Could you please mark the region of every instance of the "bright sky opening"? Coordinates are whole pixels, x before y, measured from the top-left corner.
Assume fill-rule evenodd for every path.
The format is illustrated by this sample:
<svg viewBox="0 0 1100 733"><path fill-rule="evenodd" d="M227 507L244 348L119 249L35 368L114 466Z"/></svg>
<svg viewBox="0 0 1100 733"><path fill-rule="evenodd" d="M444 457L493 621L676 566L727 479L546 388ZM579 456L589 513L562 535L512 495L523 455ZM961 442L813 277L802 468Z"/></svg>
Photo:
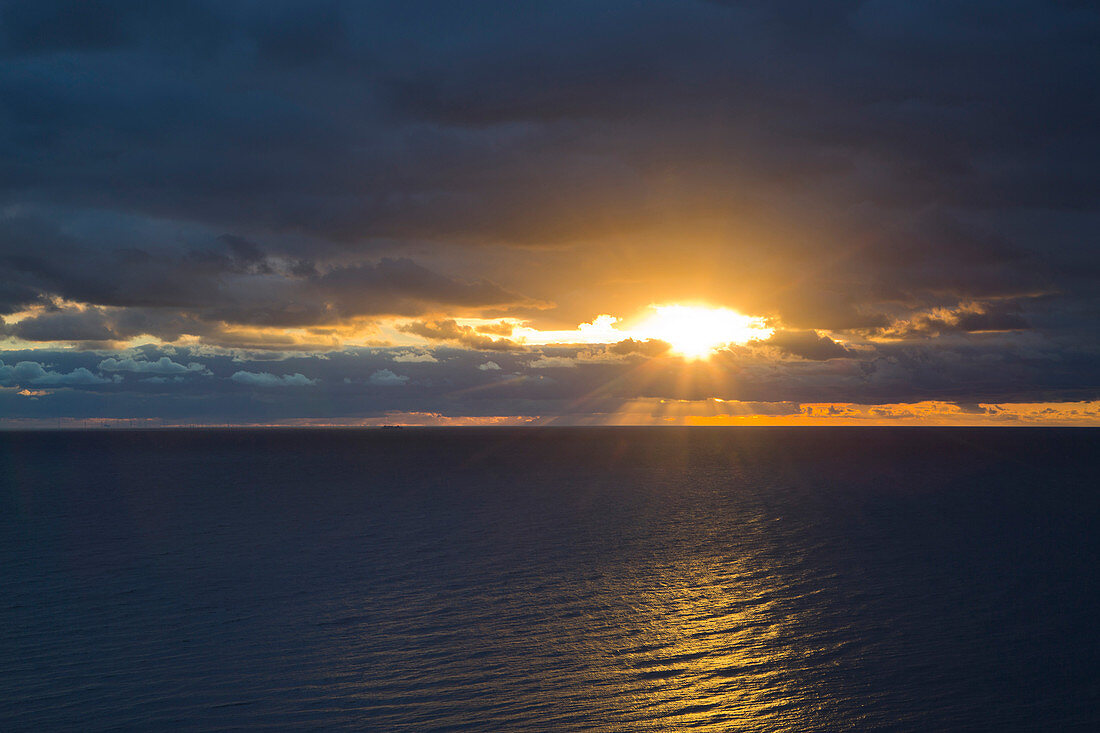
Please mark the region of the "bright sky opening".
<svg viewBox="0 0 1100 733"><path fill-rule="evenodd" d="M632 330L644 338L659 339L670 343L673 353L689 359L705 359L718 349L729 344L743 344L753 340L763 340L772 335L773 329L767 327L762 318L746 316L729 309L684 305L659 305L653 307L654 313L640 323Z"/></svg>
<svg viewBox="0 0 1100 733"><path fill-rule="evenodd" d="M580 324L575 330L543 331L528 327L517 327L512 335L523 343L534 345L614 343L628 338L643 341L655 339L667 342L673 354L691 360L704 359L726 345L766 339L772 335L773 329L765 325L764 318L743 315L728 308L678 304L651 305L647 312L628 321L606 314L599 315L590 322Z"/></svg>

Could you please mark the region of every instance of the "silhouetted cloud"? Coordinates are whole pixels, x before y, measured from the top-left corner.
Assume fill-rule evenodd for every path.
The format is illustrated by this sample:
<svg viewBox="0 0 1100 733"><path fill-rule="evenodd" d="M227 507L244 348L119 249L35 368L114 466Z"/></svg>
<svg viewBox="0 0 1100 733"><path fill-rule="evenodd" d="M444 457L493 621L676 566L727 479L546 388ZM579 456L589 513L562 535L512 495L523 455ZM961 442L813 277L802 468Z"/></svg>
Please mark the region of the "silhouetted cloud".
<svg viewBox="0 0 1100 733"><path fill-rule="evenodd" d="M657 356L665 353L670 349L670 345L666 342L656 339L637 340L633 339L628 339L609 345L608 350L612 353L621 355L634 354L638 354L646 356Z"/></svg>
<svg viewBox="0 0 1100 733"><path fill-rule="evenodd" d="M825 360L853 356L852 352L840 344L827 337L812 331L776 331L771 337L758 343L762 345L774 347L785 353L806 359L815 360Z"/></svg>
<svg viewBox="0 0 1100 733"><path fill-rule="evenodd" d="M939 308L927 313L918 313L898 322L883 330L884 335L907 337L918 336L926 337L954 333L975 333L1024 330L1031 327L1021 314L1021 306L1018 302L1003 301L991 303L964 303L952 308Z"/></svg>

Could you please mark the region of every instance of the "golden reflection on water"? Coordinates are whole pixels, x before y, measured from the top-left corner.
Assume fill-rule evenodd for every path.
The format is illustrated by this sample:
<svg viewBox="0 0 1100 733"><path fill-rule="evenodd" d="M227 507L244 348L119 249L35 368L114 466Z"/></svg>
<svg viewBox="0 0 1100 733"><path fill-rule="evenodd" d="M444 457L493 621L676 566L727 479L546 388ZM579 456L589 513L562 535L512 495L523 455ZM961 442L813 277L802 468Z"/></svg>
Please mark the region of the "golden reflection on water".
<svg viewBox="0 0 1100 733"><path fill-rule="evenodd" d="M621 724L643 729L782 730L818 729L828 722L827 702L810 680L800 677L805 656L828 650L800 648L808 636L804 627L813 623L780 601L791 597L796 578L793 568L764 564L761 557L712 556L704 557L685 555L680 562L660 564L631 574L631 582L609 594L620 598L586 629L576 635L590 640L588 651L597 677L614 668L623 719L605 730L621 729Z"/></svg>
<svg viewBox="0 0 1100 733"><path fill-rule="evenodd" d="M744 445L697 445L707 436L665 435L653 451L622 436L591 446L580 440L553 454L564 465L589 465L576 454L598 450L598 465L616 469L532 487L510 480L498 503L472 504L467 496L447 518L461 524L434 537L417 532L413 553L403 548L383 565L387 580L365 586L363 599L351 597L341 615L350 619L347 648L319 651L333 678L349 679L361 703L403 723L485 730L703 730L790 731L850 729L859 716L859 698L833 680L852 627L830 561L815 554L821 540L789 505L771 499L779 493L744 491L739 487L784 484L783 463L769 463L766 477L747 468Z"/></svg>

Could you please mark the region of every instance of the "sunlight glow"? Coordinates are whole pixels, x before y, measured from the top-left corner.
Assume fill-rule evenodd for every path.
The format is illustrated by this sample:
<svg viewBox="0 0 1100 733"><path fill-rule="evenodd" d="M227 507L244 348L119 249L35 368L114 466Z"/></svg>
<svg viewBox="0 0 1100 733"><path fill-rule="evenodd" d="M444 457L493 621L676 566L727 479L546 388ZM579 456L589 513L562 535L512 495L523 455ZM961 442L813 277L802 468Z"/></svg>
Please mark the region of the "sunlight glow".
<svg viewBox="0 0 1100 733"><path fill-rule="evenodd" d="M688 359L705 359L718 349L728 344L743 344L756 339L765 339L771 336L773 329L766 327L763 319L747 316L725 308L682 305L655 305L653 314L632 328L632 332L643 338L660 339L671 344L673 352Z"/></svg>
<svg viewBox="0 0 1100 733"><path fill-rule="evenodd" d="M537 345L562 344L600 344L613 343L631 337L630 333L624 331L616 326L620 319L607 314L601 314L588 323L581 323L575 330L540 330L525 326L519 326L514 329L513 336L522 343Z"/></svg>
<svg viewBox="0 0 1100 733"><path fill-rule="evenodd" d="M530 345L585 344L612 344L628 339L643 341L654 339L666 342L671 346L670 353L689 360L707 359L714 352L729 344L744 344L750 341L768 339L775 329L767 327L764 318L747 316L726 308L701 305L671 304L650 305L646 313L625 320L608 314L597 315L591 322L583 323L571 330L540 330L523 323L508 322L512 329L511 337L518 343ZM477 327L484 323L465 318L461 323Z"/></svg>

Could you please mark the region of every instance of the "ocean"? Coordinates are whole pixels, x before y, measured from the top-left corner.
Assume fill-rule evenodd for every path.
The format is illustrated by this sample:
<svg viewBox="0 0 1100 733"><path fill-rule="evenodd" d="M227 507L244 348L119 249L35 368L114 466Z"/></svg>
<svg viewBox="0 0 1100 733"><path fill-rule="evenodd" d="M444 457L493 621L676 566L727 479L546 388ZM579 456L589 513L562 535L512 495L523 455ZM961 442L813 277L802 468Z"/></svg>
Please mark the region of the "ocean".
<svg viewBox="0 0 1100 733"><path fill-rule="evenodd" d="M5 432L0 439L0 731L105 730L347 729L377 731L949 731L1059 731L1100 729L1100 431L1092 429L804 428L412 428Z"/></svg>

